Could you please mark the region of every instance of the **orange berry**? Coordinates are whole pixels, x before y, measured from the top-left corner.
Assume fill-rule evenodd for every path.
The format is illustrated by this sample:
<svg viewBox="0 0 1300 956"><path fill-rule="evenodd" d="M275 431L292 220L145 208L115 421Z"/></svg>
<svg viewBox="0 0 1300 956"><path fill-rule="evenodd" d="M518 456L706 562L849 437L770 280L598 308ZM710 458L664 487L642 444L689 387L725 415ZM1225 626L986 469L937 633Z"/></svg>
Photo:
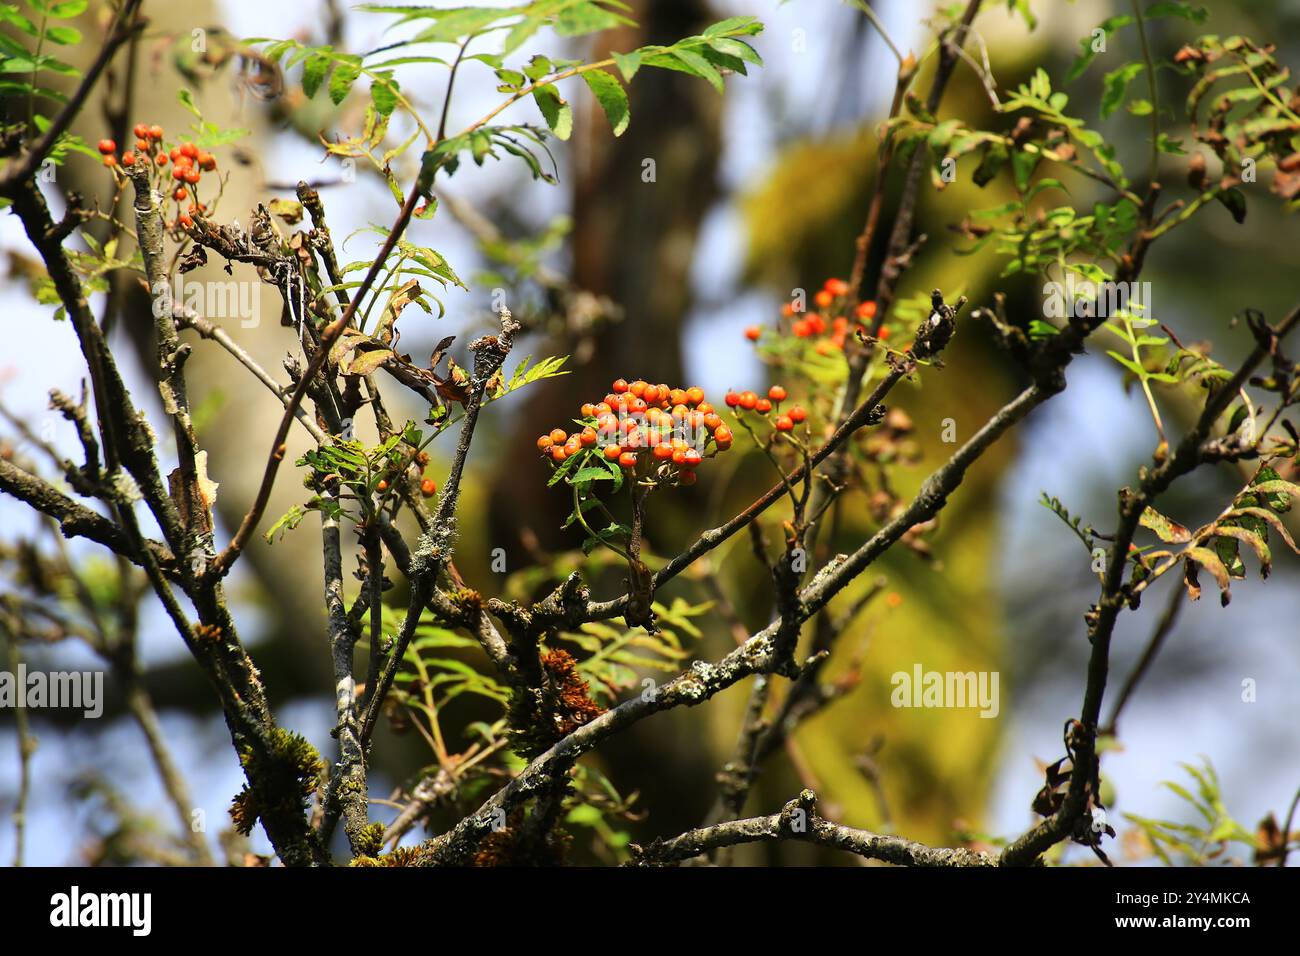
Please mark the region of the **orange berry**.
<svg viewBox="0 0 1300 956"><path fill-rule="evenodd" d="M563 444L566 440L568 436L564 430L557 428L550 433L550 437L553 443L557 445Z"/></svg>
<svg viewBox="0 0 1300 956"><path fill-rule="evenodd" d="M693 448L689 448L682 452L683 458L681 464L686 468L695 468L702 462L703 458L699 451Z"/></svg>
<svg viewBox="0 0 1300 956"><path fill-rule="evenodd" d="M781 306L781 313L783 317L792 317L794 313L793 303L787 302Z"/></svg>
<svg viewBox="0 0 1300 956"><path fill-rule="evenodd" d="M595 413L594 405L590 403L584 403L580 408L580 415L585 418L590 417L594 417Z"/></svg>
<svg viewBox="0 0 1300 956"><path fill-rule="evenodd" d="M703 426L711 430L715 430L722 424L722 420L715 413L705 414L703 420Z"/></svg>
<svg viewBox="0 0 1300 956"><path fill-rule="evenodd" d="M795 406L791 408L788 417L795 423L801 423L806 420L807 416L806 410L799 406Z"/></svg>
<svg viewBox="0 0 1300 956"><path fill-rule="evenodd" d="M133 128L133 133L137 139L147 139L149 135L149 128L146 124L138 123Z"/></svg>
<svg viewBox="0 0 1300 956"><path fill-rule="evenodd" d="M168 155L164 152L159 152L155 158L156 164L160 167L165 166L168 161Z"/></svg>
<svg viewBox="0 0 1300 956"><path fill-rule="evenodd" d="M212 154L205 152L199 152L196 161L200 168L205 171L213 171L216 167L216 161Z"/></svg>
<svg viewBox="0 0 1300 956"><path fill-rule="evenodd" d="M824 318L819 314L812 314L807 320L809 330L811 334L822 334L826 329L826 323Z"/></svg>
<svg viewBox="0 0 1300 956"><path fill-rule="evenodd" d="M106 155L116 153L118 147L113 139L102 139L97 143L97 148L100 153Z"/></svg>
<svg viewBox="0 0 1300 956"><path fill-rule="evenodd" d="M545 453L550 450L554 443L549 434L540 436L536 441L536 446L539 452Z"/></svg>
<svg viewBox="0 0 1300 956"><path fill-rule="evenodd" d="M676 464L680 465L684 463L687 449L685 448L674 448L672 456L672 461Z"/></svg>
<svg viewBox="0 0 1300 956"><path fill-rule="evenodd" d="M709 402L701 402L696 407L696 411L697 411L703 414L709 414L715 411L714 407Z"/></svg>
<svg viewBox="0 0 1300 956"><path fill-rule="evenodd" d="M183 187L178 187L173 194L173 198L178 202L184 201L188 195L187 190Z"/></svg>
<svg viewBox="0 0 1300 956"><path fill-rule="evenodd" d="M756 341L761 337L762 331L759 326L754 325L747 327L744 331L745 337L751 341Z"/></svg>
<svg viewBox="0 0 1300 956"><path fill-rule="evenodd" d="M814 298L815 302L819 308L829 308L834 302L835 296L827 290L823 289L818 292Z"/></svg>
<svg viewBox="0 0 1300 956"><path fill-rule="evenodd" d="M582 449L583 445L580 436L576 434L569 437L563 446L566 456L572 456L578 454Z"/></svg>
<svg viewBox="0 0 1300 956"><path fill-rule="evenodd" d="M111 155L103 155L102 162L105 167L113 167L117 165L116 157L110 154Z"/></svg>
<svg viewBox="0 0 1300 956"><path fill-rule="evenodd" d="M740 395L734 391L730 391L725 394L724 401L728 407L734 408L740 405Z"/></svg>
<svg viewBox="0 0 1300 956"><path fill-rule="evenodd" d="M765 414L771 411L772 405L771 401L765 398L757 398L754 406L754 410L761 414Z"/></svg>
<svg viewBox="0 0 1300 956"><path fill-rule="evenodd" d="M670 390L669 401L672 406L683 405L687 400L687 394L686 390L679 388Z"/></svg>
<svg viewBox="0 0 1300 956"><path fill-rule="evenodd" d="M155 125L149 128L149 137L155 140L162 140L164 133L162 126Z"/></svg>
<svg viewBox="0 0 1300 956"><path fill-rule="evenodd" d="M133 166L136 161L136 154L131 151L126 151L121 158L121 165L126 166Z"/></svg>
<svg viewBox="0 0 1300 956"><path fill-rule="evenodd" d="M887 340L891 334L891 330L887 327L882 327L877 334L877 338L882 341Z"/></svg>
<svg viewBox="0 0 1300 956"><path fill-rule="evenodd" d="M556 445L551 448L550 453L553 460L557 463L562 463L568 457L563 445Z"/></svg>
<svg viewBox="0 0 1300 956"><path fill-rule="evenodd" d="M136 140L136 148L138 152L145 153L150 152L151 147L149 142L146 139L142 138Z"/></svg>
<svg viewBox="0 0 1300 956"><path fill-rule="evenodd" d="M191 142L181 144L180 149L181 154L191 158L196 158L199 154L197 147Z"/></svg>
<svg viewBox="0 0 1300 956"><path fill-rule="evenodd" d="M673 457L674 451L670 443L659 443L654 446L653 453L656 458L661 459L669 459Z"/></svg>
<svg viewBox="0 0 1300 956"><path fill-rule="evenodd" d="M739 404L741 408L748 410L754 410L758 400L756 394L751 391L741 392L739 399Z"/></svg>
<svg viewBox="0 0 1300 956"><path fill-rule="evenodd" d="M193 225L193 221L190 215L183 213L178 218L179 224L185 228L191 228Z"/></svg>
<svg viewBox="0 0 1300 956"><path fill-rule="evenodd" d="M796 337L803 338L811 334L811 328L807 319L800 319L793 322L791 327L791 331Z"/></svg>
<svg viewBox="0 0 1300 956"><path fill-rule="evenodd" d="M596 430L590 427L585 427L579 435L581 445L589 447L597 443L598 437Z"/></svg>
<svg viewBox="0 0 1300 956"><path fill-rule="evenodd" d="M610 444L605 447L603 453L607 460L616 461L621 457L622 452L620 447L615 444Z"/></svg>
<svg viewBox="0 0 1300 956"><path fill-rule="evenodd" d="M646 386L641 395L644 401L650 404L658 402L661 398L658 387L652 384Z"/></svg>
<svg viewBox="0 0 1300 956"><path fill-rule="evenodd" d="M775 427L777 431L784 432L792 431L794 427L794 423L791 416L787 415L782 415L777 418L775 422Z"/></svg>
<svg viewBox="0 0 1300 956"><path fill-rule="evenodd" d="M200 181L201 173L197 170L191 167L186 167L184 170L183 177L186 182L192 185L196 184Z"/></svg>
<svg viewBox="0 0 1300 956"><path fill-rule="evenodd" d="M705 394L702 388L695 386L687 389L687 396L688 404L693 405L698 405L704 400Z"/></svg>
<svg viewBox="0 0 1300 956"><path fill-rule="evenodd" d="M835 278L828 278L824 284L824 291L828 292L834 297L840 297L846 295L849 291L848 283L841 279Z"/></svg>
<svg viewBox="0 0 1300 956"><path fill-rule="evenodd" d="M773 385L769 390L768 395L769 399L774 402L780 402L785 400L787 396L787 392L785 388L779 385Z"/></svg>
<svg viewBox="0 0 1300 956"><path fill-rule="evenodd" d="M626 451L619 455L619 465L626 470L632 470L636 468L637 462L637 457L635 453L630 451Z"/></svg>
<svg viewBox="0 0 1300 956"><path fill-rule="evenodd" d="M649 384L642 380L635 380L628 387L628 391L634 396L639 398L644 396L643 395Z"/></svg>
<svg viewBox="0 0 1300 956"><path fill-rule="evenodd" d="M436 493L437 489L435 481L429 478L425 478L421 483L420 488L421 492L424 497L431 497Z"/></svg>
<svg viewBox="0 0 1300 956"><path fill-rule="evenodd" d="M869 300L860 303L855 311L857 317L861 320L869 320L875 317L877 309L876 302Z"/></svg>
<svg viewBox="0 0 1300 956"><path fill-rule="evenodd" d="M730 444L733 439L733 434L729 427L724 424L720 424L713 431L713 436L716 442L720 444L726 443Z"/></svg>
<svg viewBox="0 0 1300 956"><path fill-rule="evenodd" d="M380 493L387 491L389 486L387 480L381 479L377 484L376 488Z"/></svg>
<svg viewBox="0 0 1300 956"><path fill-rule="evenodd" d="M633 413L644 413L648 407L646 401L642 398L636 397L627 405Z"/></svg>
<svg viewBox="0 0 1300 956"><path fill-rule="evenodd" d="M627 381L623 379L618 379L612 383L612 392L619 394L627 392L629 388L629 385Z"/></svg>

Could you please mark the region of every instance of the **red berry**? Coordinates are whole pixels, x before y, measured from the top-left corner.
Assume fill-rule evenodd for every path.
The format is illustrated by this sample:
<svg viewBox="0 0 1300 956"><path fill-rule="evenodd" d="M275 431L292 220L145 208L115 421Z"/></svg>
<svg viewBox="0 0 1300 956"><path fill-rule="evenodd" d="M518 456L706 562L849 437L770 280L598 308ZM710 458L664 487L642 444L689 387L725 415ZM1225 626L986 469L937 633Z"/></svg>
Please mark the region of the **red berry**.
<svg viewBox="0 0 1300 956"><path fill-rule="evenodd" d="M199 154L197 147L192 143L187 142L182 144L179 149L181 154L192 159L197 157Z"/></svg>
<svg viewBox="0 0 1300 956"><path fill-rule="evenodd" d="M137 139L143 140L149 138L149 128L146 124L138 123L133 128L133 133Z"/></svg>
<svg viewBox="0 0 1300 956"><path fill-rule="evenodd" d="M149 127L149 137L155 140L160 140L163 138L164 132L162 127L157 125Z"/></svg>
<svg viewBox="0 0 1300 956"><path fill-rule="evenodd" d="M756 341L761 337L762 331L760 327L755 325L747 327L744 331L745 337L751 341Z"/></svg>
<svg viewBox="0 0 1300 956"><path fill-rule="evenodd" d="M622 394L627 392L629 388L628 382L624 379L619 379L614 381L611 388L613 393L618 394Z"/></svg>
<svg viewBox="0 0 1300 956"><path fill-rule="evenodd" d="M387 491L389 485L386 479L382 479L377 483L376 490L381 493Z"/></svg>
<svg viewBox="0 0 1300 956"><path fill-rule="evenodd" d="M862 320L870 320L875 316L877 309L876 302L869 300L859 304L856 310L856 316Z"/></svg>
<svg viewBox="0 0 1300 956"><path fill-rule="evenodd" d="M137 140L135 145L138 152L145 153L150 152L150 143L145 139L142 138Z"/></svg>
<svg viewBox="0 0 1300 956"><path fill-rule="evenodd" d="M787 415L780 415L775 422L775 427L777 431L784 432L792 431L794 427L794 422L791 416Z"/></svg>
<svg viewBox="0 0 1300 956"><path fill-rule="evenodd" d="M184 179L186 170L183 166L176 165L173 166L171 175L175 180L180 181Z"/></svg>
<svg viewBox="0 0 1300 956"><path fill-rule="evenodd" d="M705 394L702 388L696 386L687 389L687 400L689 405L698 405L704 400Z"/></svg>
<svg viewBox="0 0 1300 956"><path fill-rule="evenodd" d="M553 444L562 445L566 440L568 436L564 430L556 428L549 434Z"/></svg>
<svg viewBox="0 0 1300 956"><path fill-rule="evenodd" d="M622 453L621 448L615 444L609 444L604 449L604 455L608 460L617 461L620 457Z"/></svg>
<svg viewBox="0 0 1300 956"><path fill-rule="evenodd" d="M761 414L765 414L771 411L772 405L771 401L765 398L759 398L755 401L754 409Z"/></svg>
<svg viewBox="0 0 1300 956"><path fill-rule="evenodd" d="M564 446L560 445L554 445L550 451L553 461L560 463L566 460L567 456Z"/></svg>
<svg viewBox="0 0 1300 956"><path fill-rule="evenodd" d="M806 420L807 416L806 410L799 406L794 406L789 413L789 418L795 423L801 423Z"/></svg>
<svg viewBox="0 0 1300 956"><path fill-rule="evenodd" d="M773 402L779 403L787 398L787 392L785 388L779 385L774 385L769 389L768 396Z"/></svg>
<svg viewBox="0 0 1300 956"><path fill-rule="evenodd" d="M635 469L637 462L637 455L633 452L627 451L620 454L619 459L619 465L626 470L630 470Z"/></svg>
<svg viewBox="0 0 1300 956"><path fill-rule="evenodd" d="M200 168L205 171L211 171L216 169L216 161L212 154L205 152L199 152L197 158L197 162Z"/></svg>
<svg viewBox="0 0 1300 956"><path fill-rule="evenodd" d="M542 435L536 441L536 446L539 452L545 453L549 451L554 444L550 436L551 435Z"/></svg>
<svg viewBox="0 0 1300 956"><path fill-rule="evenodd" d="M160 167L164 166L168 163L168 158L167 154L163 152L159 152L155 158L156 164Z"/></svg>
<svg viewBox="0 0 1300 956"><path fill-rule="evenodd" d="M582 430L579 437L581 445L589 447L597 443L598 437L596 430L590 427L587 427Z"/></svg>
<svg viewBox="0 0 1300 956"><path fill-rule="evenodd" d="M686 468L695 468L703 461L702 456L699 451L693 448L687 448L682 452L683 458L681 464Z"/></svg>
<svg viewBox="0 0 1300 956"><path fill-rule="evenodd" d="M437 487L433 479L426 478L421 483L421 492L424 497L431 497L436 493Z"/></svg>
<svg viewBox="0 0 1300 956"><path fill-rule="evenodd" d="M102 162L105 167L113 167L117 165L117 161L115 156L110 154L102 156Z"/></svg>
<svg viewBox="0 0 1300 956"><path fill-rule="evenodd" d="M835 278L828 278L824 284L824 290L836 298L846 295L849 291L848 283L841 279Z"/></svg>
<svg viewBox="0 0 1300 956"><path fill-rule="evenodd" d="M694 471L686 470L678 472L678 480L681 485L688 486L695 484L697 480L697 476Z"/></svg>
<svg viewBox="0 0 1300 956"><path fill-rule="evenodd" d="M124 166L131 166L135 164L136 158L136 153L128 151L121 156L121 164Z"/></svg>
<svg viewBox="0 0 1300 956"><path fill-rule="evenodd" d="M819 308L829 308L834 302L835 296L824 288L815 295L814 300Z"/></svg>
<svg viewBox="0 0 1300 956"><path fill-rule="evenodd" d="M173 198L178 202L184 201L188 195L187 190L183 187L178 187L173 193Z"/></svg>
<svg viewBox="0 0 1300 956"><path fill-rule="evenodd" d="M800 319L793 322L791 327L791 331L796 337L803 338L811 334L811 328L807 319Z"/></svg>
<svg viewBox="0 0 1300 956"><path fill-rule="evenodd" d="M662 443L654 445L653 453L656 458L661 459L668 459L673 458L674 450L670 444Z"/></svg>
<svg viewBox="0 0 1300 956"><path fill-rule="evenodd" d="M748 410L754 410L758 400L756 394L751 391L747 391L740 394L739 399L739 403L742 408Z"/></svg>
<svg viewBox="0 0 1300 956"><path fill-rule="evenodd" d="M728 407L734 408L740 405L740 395L734 391L730 391L725 394L724 401Z"/></svg>
<svg viewBox="0 0 1300 956"><path fill-rule="evenodd" d="M192 167L184 167L183 180L191 185L195 185L200 181L201 173Z"/></svg>
<svg viewBox="0 0 1300 956"><path fill-rule="evenodd" d="M187 229L193 227L193 219L187 214L182 213L178 218L180 224Z"/></svg>
<svg viewBox="0 0 1300 956"><path fill-rule="evenodd" d="M725 425L720 425L714 429L713 436L715 441L719 447L724 450L730 446L733 440L733 434L729 428Z"/></svg>
<svg viewBox="0 0 1300 956"><path fill-rule="evenodd" d="M100 153L106 155L115 153L117 149L115 141L111 139L102 139L97 143L97 148Z"/></svg>

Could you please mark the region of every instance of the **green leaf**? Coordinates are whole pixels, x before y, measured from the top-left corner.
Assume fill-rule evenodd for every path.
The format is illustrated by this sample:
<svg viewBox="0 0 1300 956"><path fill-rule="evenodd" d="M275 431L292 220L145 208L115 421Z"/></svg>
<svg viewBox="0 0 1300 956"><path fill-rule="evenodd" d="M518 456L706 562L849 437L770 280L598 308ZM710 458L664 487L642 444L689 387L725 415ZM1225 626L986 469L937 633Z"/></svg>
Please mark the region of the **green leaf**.
<svg viewBox="0 0 1300 956"><path fill-rule="evenodd" d="M1106 118L1115 112L1124 101L1129 85L1134 78L1145 70L1145 64L1140 62L1126 64L1107 74L1104 79L1104 88L1100 111L1102 118Z"/></svg>
<svg viewBox="0 0 1300 956"><path fill-rule="evenodd" d="M1174 2L1167 0L1167 2L1156 2L1144 11L1144 16L1148 19L1154 19L1173 16L1179 17L1197 24L1205 23L1209 15L1208 9L1201 7L1196 7L1184 2Z"/></svg>
<svg viewBox="0 0 1300 956"><path fill-rule="evenodd" d="M333 60L328 56L320 52L309 55L303 66L302 85L305 95L309 98L314 97L333 65Z"/></svg>
<svg viewBox="0 0 1300 956"><path fill-rule="evenodd" d="M536 88L533 93L533 97L548 126L558 139L566 140L571 136L573 125L573 115L571 106L561 98L552 84Z"/></svg>
<svg viewBox="0 0 1300 956"><path fill-rule="evenodd" d="M361 58L357 56L348 56L339 58L329 82L328 90L331 101L336 105L340 105L347 96L361 72Z"/></svg>
<svg viewBox="0 0 1300 956"><path fill-rule="evenodd" d="M640 51L634 51L630 53L622 53L612 52L611 56L622 74L626 82L630 82L640 67L642 58Z"/></svg>
<svg viewBox="0 0 1300 956"><path fill-rule="evenodd" d="M627 95L618 79L604 70L589 70L582 75L604 112L616 137L621 135L627 128L630 118L630 111Z"/></svg>
<svg viewBox="0 0 1300 956"><path fill-rule="evenodd" d="M1140 519L1140 525L1154 531L1161 540L1167 543L1185 543L1191 540L1192 536L1187 528L1147 506Z"/></svg>
<svg viewBox="0 0 1300 956"><path fill-rule="evenodd" d="M390 116L396 107L398 100L398 83L387 73L376 75L372 80L370 90L372 102L377 113L381 116Z"/></svg>
<svg viewBox="0 0 1300 956"><path fill-rule="evenodd" d="M724 92L725 86L721 75L715 67L703 56L690 50L685 49L673 48L670 53L686 67L685 72L704 78L720 93Z"/></svg>
<svg viewBox="0 0 1300 956"><path fill-rule="evenodd" d="M1236 187L1216 193L1215 198L1229 210L1234 220L1238 224L1243 223L1247 216L1247 205L1244 193Z"/></svg>

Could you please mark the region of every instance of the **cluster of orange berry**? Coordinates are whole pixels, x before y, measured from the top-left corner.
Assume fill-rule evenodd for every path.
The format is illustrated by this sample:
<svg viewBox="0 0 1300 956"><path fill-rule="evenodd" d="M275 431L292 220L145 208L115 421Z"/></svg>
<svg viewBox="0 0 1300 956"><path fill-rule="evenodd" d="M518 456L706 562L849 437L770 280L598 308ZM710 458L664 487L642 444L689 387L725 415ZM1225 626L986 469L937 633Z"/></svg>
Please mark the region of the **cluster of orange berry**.
<svg viewBox="0 0 1300 956"><path fill-rule="evenodd" d="M216 159L212 154L200 149L192 142L184 142L168 151L163 146L164 131L161 126L141 123L132 128L136 139L135 150L123 152L119 160L117 156L117 144L111 139L103 139L96 145L106 167L131 167L143 162L159 172L159 179L167 178L162 171L170 161L172 165L171 178L176 182L171 194L178 206L178 222L185 227L192 226L192 214L206 211L206 205L198 201L196 188L204 172L214 171L217 167ZM191 199L187 212L181 211L180 204Z"/></svg>
<svg viewBox="0 0 1300 956"><path fill-rule="evenodd" d="M827 354L833 349L843 349L846 339L856 331L867 331L869 324L876 314L877 309L875 301L864 301L853 309L853 323L845 313L849 311L851 289L848 283L838 278L828 278L814 297L816 311L808 312L797 311L793 303L786 303L782 309L782 316L790 322L789 332L797 338L810 339L826 336L816 344L820 354ZM746 338L756 342L762 337L763 329L759 326L750 326L745 331ZM883 341L889 337L889 329L882 327L876 335Z"/></svg>
<svg viewBox="0 0 1300 956"><path fill-rule="evenodd" d="M599 455L637 477L655 477L687 486L696 483L695 468L707 457L730 448L734 439L731 429L724 424L700 387L672 388L666 385L618 379L601 402L582 404L573 434L559 428L537 438L537 449L559 466L579 456Z"/></svg>
<svg viewBox="0 0 1300 956"><path fill-rule="evenodd" d="M807 411L798 405L793 405L786 414L781 412L780 406L788 397L787 389L780 385L772 385L765 398L752 391L735 392L730 390L725 397L725 404L739 414L748 411L753 411L761 415L767 415L775 411L772 421L772 427L778 432L787 433L793 431L796 425L801 424L807 420Z"/></svg>

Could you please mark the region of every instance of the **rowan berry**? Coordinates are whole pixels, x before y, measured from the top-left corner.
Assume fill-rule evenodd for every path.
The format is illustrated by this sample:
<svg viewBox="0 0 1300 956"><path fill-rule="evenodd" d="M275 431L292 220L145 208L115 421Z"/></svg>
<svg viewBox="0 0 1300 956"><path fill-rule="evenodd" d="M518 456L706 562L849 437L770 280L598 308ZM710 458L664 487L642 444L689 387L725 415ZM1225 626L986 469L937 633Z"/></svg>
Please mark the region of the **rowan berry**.
<svg viewBox="0 0 1300 956"><path fill-rule="evenodd" d="M157 125L149 127L149 138L156 140L160 140L163 138L164 132L162 127Z"/></svg>
<svg viewBox="0 0 1300 956"><path fill-rule="evenodd" d="M756 394L751 391L745 391L740 394L739 399L739 404L742 409L749 410L753 410L756 406L758 400Z"/></svg>
<svg viewBox="0 0 1300 956"><path fill-rule="evenodd" d="M811 333L811 327L807 319L800 319L792 323L791 331L796 337L801 338L808 337Z"/></svg>
<svg viewBox="0 0 1300 956"><path fill-rule="evenodd" d="M796 405L789 410L788 417L795 423L801 423L807 419L807 411L801 407Z"/></svg>
<svg viewBox="0 0 1300 956"><path fill-rule="evenodd" d="M761 337L762 331L759 326L754 325L747 327L744 331L745 337L751 341L756 341Z"/></svg>
<svg viewBox="0 0 1300 956"><path fill-rule="evenodd" d="M722 423L722 419L714 413L710 413L703 416L703 426L711 430L716 430Z"/></svg>
<svg viewBox="0 0 1300 956"><path fill-rule="evenodd" d="M626 451L619 456L619 465L626 470L632 470L636 468L637 462L637 456L634 452Z"/></svg>
<svg viewBox="0 0 1300 956"><path fill-rule="evenodd" d="M557 463L561 463L566 460L567 454L563 445L556 445L551 448L550 453L553 460Z"/></svg>
<svg viewBox="0 0 1300 956"><path fill-rule="evenodd" d="M587 448L595 444L598 439L598 435L595 429L590 427L585 427L580 434L580 443Z"/></svg>
<svg viewBox="0 0 1300 956"><path fill-rule="evenodd" d="M553 444L560 445L564 443L568 436L564 430L557 428L550 433L550 437L553 443Z"/></svg>
<svg viewBox="0 0 1300 956"><path fill-rule="evenodd" d="M159 152L155 158L156 164L160 167L165 166L168 162L168 155L164 152Z"/></svg>
<svg viewBox="0 0 1300 956"><path fill-rule="evenodd" d="M380 492L387 492L389 485L386 479L381 479L377 484L376 489Z"/></svg>
<svg viewBox="0 0 1300 956"><path fill-rule="evenodd" d="M180 225L187 229L193 227L193 221L190 215L183 213L177 218Z"/></svg>
<svg viewBox="0 0 1300 956"><path fill-rule="evenodd" d="M216 167L216 159L212 154L205 152L199 152L197 158L197 163L202 170L207 171L213 171Z"/></svg>
<svg viewBox="0 0 1300 956"><path fill-rule="evenodd" d="M149 153L151 149L150 143L145 139L137 139L135 146L138 152L145 153Z"/></svg>
<svg viewBox="0 0 1300 956"><path fill-rule="evenodd" d="M624 379L618 379L612 383L612 393L621 394L627 392L629 388L629 383Z"/></svg>
<svg viewBox="0 0 1300 956"><path fill-rule="evenodd" d="M716 427L713 432L713 437L719 448L724 450L730 446L733 440L733 432L724 424Z"/></svg>
<svg viewBox="0 0 1300 956"><path fill-rule="evenodd" d="M184 167L183 180L191 185L195 185L200 181L201 173L192 167Z"/></svg>
<svg viewBox="0 0 1300 956"><path fill-rule="evenodd" d="M689 448L682 452L683 458L681 463L684 467L693 469L699 465L703 459L699 451L693 448Z"/></svg>
<svg viewBox="0 0 1300 956"><path fill-rule="evenodd" d="M643 390L640 397L648 404L652 404L658 402L661 398L658 387L652 384L646 386Z"/></svg>
<svg viewBox="0 0 1300 956"><path fill-rule="evenodd" d="M689 405L698 405L704 400L705 394L702 388L695 386L687 389L687 400Z"/></svg>
<svg viewBox="0 0 1300 956"><path fill-rule="evenodd" d="M659 459L669 459L673 457L674 451L670 443L664 443L662 442L655 445L653 451L654 456Z"/></svg>
<svg viewBox="0 0 1300 956"><path fill-rule="evenodd" d="M100 153L106 155L115 153L117 150L117 146L114 140L110 139L102 139L97 143L97 148Z"/></svg>
<svg viewBox="0 0 1300 956"><path fill-rule="evenodd" d="M828 278L824 284L824 290L836 298L846 295L849 291L849 287L848 283L841 279L835 278Z"/></svg>
<svg viewBox="0 0 1300 956"><path fill-rule="evenodd" d="M768 392L768 396L771 401L779 403L785 400L787 396L787 392L785 388L779 385L772 385Z"/></svg>
<svg viewBox="0 0 1300 956"><path fill-rule="evenodd" d="M200 154L197 148L192 142L182 143L179 149L181 154L191 159L195 158Z"/></svg>
<svg viewBox="0 0 1300 956"><path fill-rule="evenodd" d="M434 480L429 478L422 479L420 487L421 492L424 497L431 497L437 492L437 486Z"/></svg>
<svg viewBox="0 0 1300 956"><path fill-rule="evenodd" d="M754 406L754 410L761 414L765 414L771 411L772 407L771 401L765 398L757 398Z"/></svg>
<svg viewBox="0 0 1300 956"><path fill-rule="evenodd" d="M121 165L129 167L134 165L136 160L136 154L131 151L126 151L121 158Z"/></svg>
<svg viewBox="0 0 1300 956"><path fill-rule="evenodd" d="M546 453L550 450L554 443L550 435L548 434L539 437L536 441L536 446L539 452Z"/></svg>
<svg viewBox="0 0 1300 956"><path fill-rule="evenodd" d="M792 431L794 427L794 422L791 416L787 415L780 415L775 422L775 427L777 431L784 432Z"/></svg>
<svg viewBox="0 0 1300 956"><path fill-rule="evenodd" d="M607 460L616 461L621 457L622 451L618 445L614 444L610 444L604 448L603 454Z"/></svg>
<svg viewBox="0 0 1300 956"><path fill-rule="evenodd" d="M143 140L149 138L149 128L146 124L138 123L133 128L133 133L137 139Z"/></svg>
<svg viewBox="0 0 1300 956"><path fill-rule="evenodd" d="M861 320L869 320L875 317L877 306L874 301L869 300L860 303L855 311L857 318Z"/></svg>
<svg viewBox="0 0 1300 956"><path fill-rule="evenodd" d="M683 470L678 472L678 480L681 485L688 486L695 484L697 480L697 475L694 471L688 470Z"/></svg>
<svg viewBox="0 0 1300 956"><path fill-rule="evenodd" d="M117 165L116 157L110 154L111 155L103 155L102 162L105 167L113 167Z"/></svg>
<svg viewBox="0 0 1300 956"><path fill-rule="evenodd" d="M740 395L734 391L730 391L725 394L724 401L728 407L734 408L740 405Z"/></svg>
<svg viewBox="0 0 1300 956"><path fill-rule="evenodd" d="M184 201L188 195L187 190L183 187L178 187L173 193L173 198L178 202Z"/></svg>

